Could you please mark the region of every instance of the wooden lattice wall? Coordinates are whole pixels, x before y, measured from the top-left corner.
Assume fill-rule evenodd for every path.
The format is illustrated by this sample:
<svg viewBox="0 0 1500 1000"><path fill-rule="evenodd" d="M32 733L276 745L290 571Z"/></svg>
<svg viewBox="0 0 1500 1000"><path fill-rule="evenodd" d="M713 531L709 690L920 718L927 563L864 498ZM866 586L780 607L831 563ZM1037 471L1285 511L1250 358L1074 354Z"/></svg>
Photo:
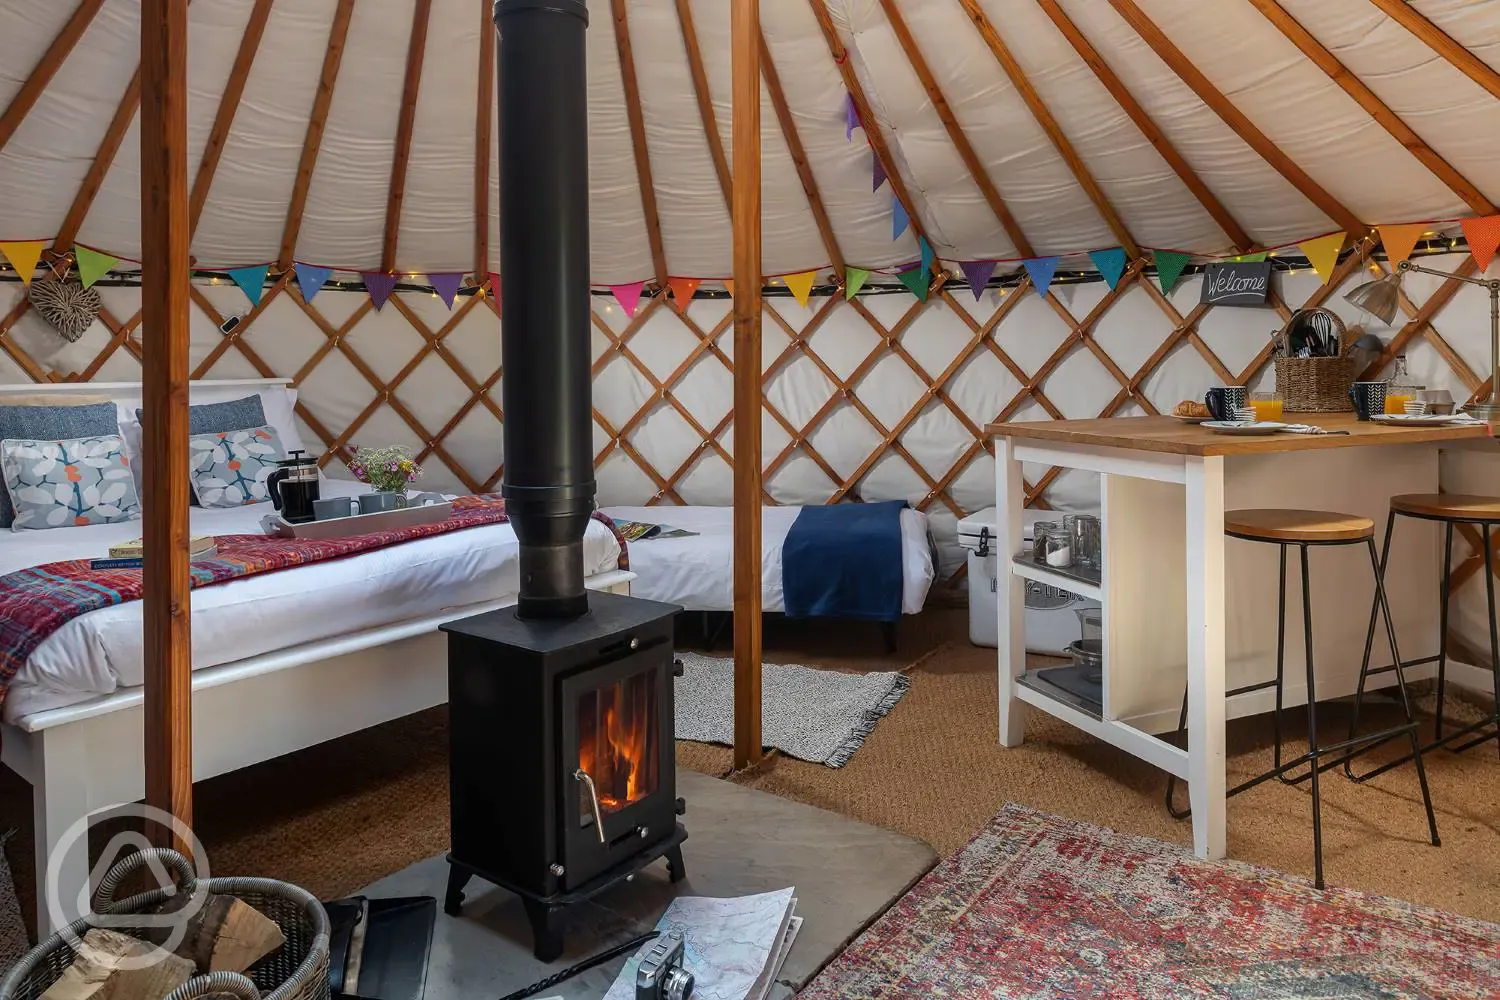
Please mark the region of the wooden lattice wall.
<svg viewBox="0 0 1500 1000"><path fill-rule="evenodd" d="M932 515L940 537L952 538L952 519L993 503L990 452L981 427L996 420L1157 414L1215 382L1254 383L1269 377L1270 333L1298 308L1325 304L1358 321L1339 293L1386 265L1355 252L1326 286L1310 273L1278 274L1274 311L1203 307L1192 277L1167 297L1135 267L1110 291L1100 281L1058 285L1044 298L1024 283L1004 293L990 289L978 303L963 285L949 282L923 304L908 294L814 295L806 310L772 286L764 316L764 503L808 503L901 495ZM328 465L347 457L351 443L402 443L413 447L434 486L475 492L497 488L502 472L498 315L490 295L462 296L451 312L426 291L398 291L379 313L363 293L327 290L309 304L285 277L268 287L255 310L229 282L200 281L194 289L193 377L285 376L297 384L304 437ZM594 299L595 457L604 503L730 503L731 350L729 301L719 295L698 298L684 314L664 297L646 298L632 320L606 295ZM19 283L0 284L0 381L79 381L139 378L138 288L106 286L100 322L77 344L65 345L30 309ZM1461 396L1488 391L1484 301L1456 281L1408 282L1404 326L1371 329L1390 340L1378 370L1406 352L1420 381L1451 386ZM1028 469L1027 495L1032 505L1088 506L1091 491L1053 469ZM1427 259L1472 274L1466 254ZM246 315L228 336L217 329L230 314Z"/></svg>

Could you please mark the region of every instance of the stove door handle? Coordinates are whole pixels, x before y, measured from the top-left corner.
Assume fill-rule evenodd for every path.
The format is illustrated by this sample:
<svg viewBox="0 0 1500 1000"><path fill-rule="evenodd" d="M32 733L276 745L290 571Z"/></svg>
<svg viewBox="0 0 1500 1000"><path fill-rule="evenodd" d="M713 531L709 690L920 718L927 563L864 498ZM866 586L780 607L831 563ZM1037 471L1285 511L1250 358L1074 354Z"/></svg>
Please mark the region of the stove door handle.
<svg viewBox="0 0 1500 1000"><path fill-rule="evenodd" d="M587 788L599 843L604 846L607 842L602 823L602 815L594 782L588 773L581 768L577 768L574 773L575 779L583 783Z"/></svg>

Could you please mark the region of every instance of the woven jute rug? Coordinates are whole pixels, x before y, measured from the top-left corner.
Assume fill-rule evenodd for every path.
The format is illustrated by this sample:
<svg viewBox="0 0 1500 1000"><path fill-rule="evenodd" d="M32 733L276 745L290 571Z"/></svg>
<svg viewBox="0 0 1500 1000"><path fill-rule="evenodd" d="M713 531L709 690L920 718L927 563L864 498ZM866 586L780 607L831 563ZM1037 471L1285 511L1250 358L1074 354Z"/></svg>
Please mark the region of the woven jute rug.
<svg viewBox="0 0 1500 1000"><path fill-rule="evenodd" d="M900 700L910 687L910 679L900 672L846 673L797 665L762 665L762 742L797 758L837 768L847 763L879 722ZM685 672L675 687L675 736L682 740L728 744L733 742L733 660L681 652Z"/></svg>
<svg viewBox="0 0 1500 1000"><path fill-rule="evenodd" d="M1230 1000L1396 1000L1400 998L1491 1000L1500 996L1500 926L1353 890L1318 891L1308 882L1242 863L1198 861L1180 847L1010 805L958 854L940 864L824 970L798 1000L864 1000L925 997L984 998L1098 997L1163 1000L1191 997Z"/></svg>
<svg viewBox="0 0 1500 1000"><path fill-rule="evenodd" d="M6 859L7 844L15 833L13 829L0 832L0 975L13 966L29 950L29 942L12 874Z"/></svg>

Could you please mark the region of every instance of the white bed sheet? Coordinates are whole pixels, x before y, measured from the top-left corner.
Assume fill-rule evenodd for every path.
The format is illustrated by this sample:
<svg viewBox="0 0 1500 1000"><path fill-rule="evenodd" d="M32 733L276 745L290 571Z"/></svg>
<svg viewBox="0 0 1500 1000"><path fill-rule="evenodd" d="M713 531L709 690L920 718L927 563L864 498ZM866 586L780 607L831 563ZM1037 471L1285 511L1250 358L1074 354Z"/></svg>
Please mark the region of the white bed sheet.
<svg viewBox="0 0 1500 1000"><path fill-rule="evenodd" d="M515 596L519 592L518 541L509 523L448 533L332 561L264 574L194 590L191 597L192 660L195 671L305 643ZM6 722L143 683L140 601L102 609L77 617L40 644L13 680L3 707ZM101 557L109 546L141 536L140 521L118 524L19 532L0 531L0 574L58 560ZM193 535L260 533L259 519L272 510L270 503L230 509L190 509ZM590 575L615 569L620 549L614 535L600 522L590 521L584 540L585 574ZM323 497L358 495L369 488L354 482L325 480L319 487Z"/></svg>
<svg viewBox="0 0 1500 1000"><path fill-rule="evenodd" d="M603 513L617 520L662 523L699 533L695 536L650 539L633 543L630 548L631 568L638 578L631 584L633 596L680 605L688 610L730 611L733 607L733 509L727 506L659 506L645 507L606 507ZM909 507L901 511L903 570L903 614L920 613L935 573L929 544L927 515ZM762 508L762 599L764 612L784 612L782 577L782 546L802 507L796 506L766 506Z"/></svg>

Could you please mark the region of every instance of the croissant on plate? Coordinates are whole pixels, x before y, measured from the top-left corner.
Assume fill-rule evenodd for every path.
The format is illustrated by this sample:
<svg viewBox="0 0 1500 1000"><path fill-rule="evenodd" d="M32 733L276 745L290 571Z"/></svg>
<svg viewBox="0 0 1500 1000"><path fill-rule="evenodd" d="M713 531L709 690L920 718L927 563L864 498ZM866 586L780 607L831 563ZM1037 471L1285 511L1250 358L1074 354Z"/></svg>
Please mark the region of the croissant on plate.
<svg viewBox="0 0 1500 1000"><path fill-rule="evenodd" d="M1176 405L1173 412L1176 416L1185 417L1211 417L1211 411L1204 403L1190 400L1184 400Z"/></svg>

